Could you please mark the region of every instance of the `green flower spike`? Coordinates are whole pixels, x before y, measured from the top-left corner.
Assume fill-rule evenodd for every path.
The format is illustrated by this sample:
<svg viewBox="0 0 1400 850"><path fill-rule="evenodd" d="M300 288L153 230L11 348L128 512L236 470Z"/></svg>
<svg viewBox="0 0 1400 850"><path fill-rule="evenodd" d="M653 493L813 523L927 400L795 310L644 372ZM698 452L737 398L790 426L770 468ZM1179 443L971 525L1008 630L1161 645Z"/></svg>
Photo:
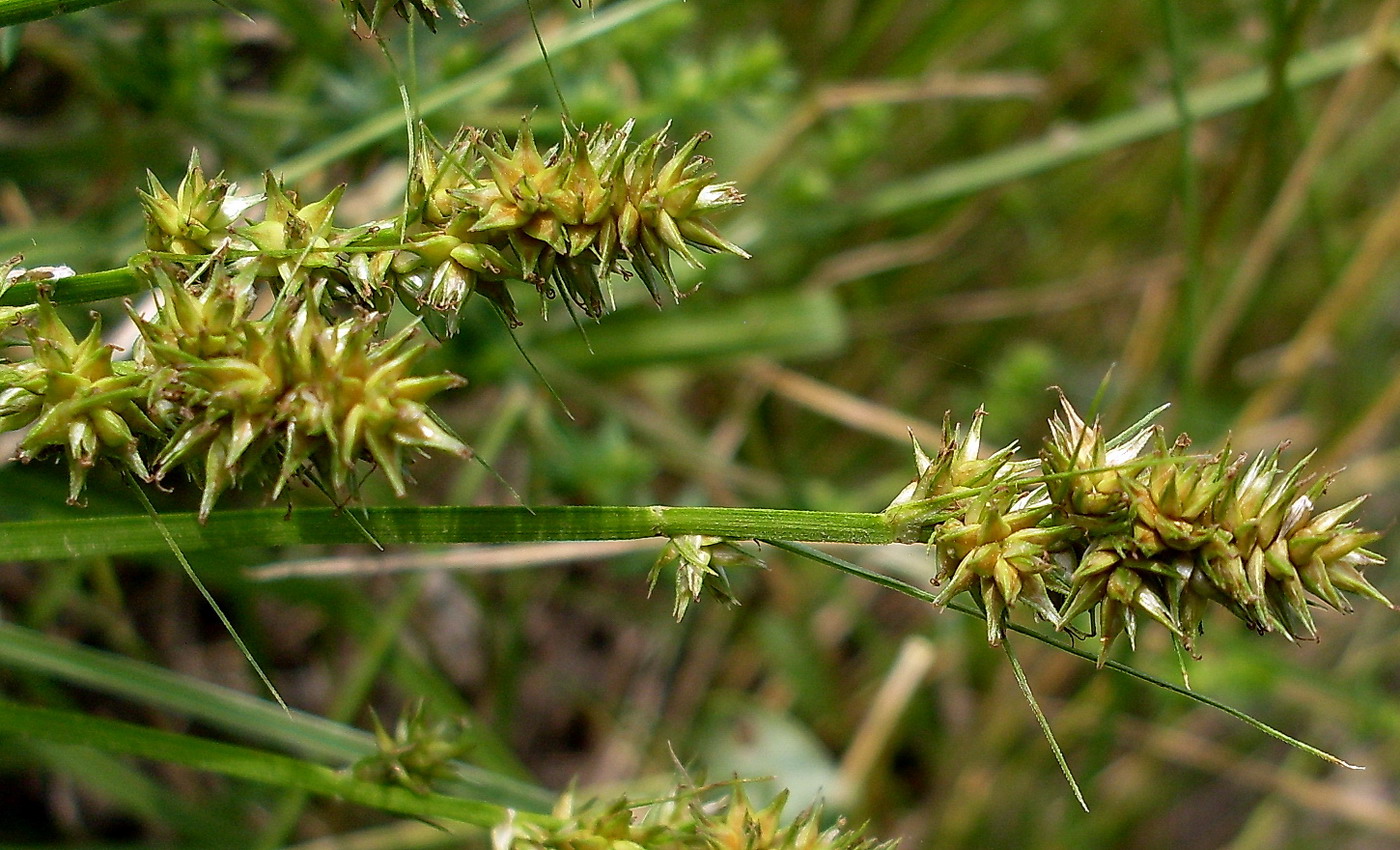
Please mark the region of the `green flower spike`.
<svg viewBox="0 0 1400 850"><path fill-rule="evenodd" d="M979 407L964 440L960 426L955 426L949 413L945 413L942 429L942 445L935 458L929 458L917 440L913 440L916 476L884 511L900 529L898 536L903 543L929 542L938 523L960 514L967 500L978 492L1000 483L1012 482L1037 466L1035 461L1012 461L1011 457L1019 446L1014 442L984 458L980 457L982 422L987 413Z"/></svg>
<svg viewBox="0 0 1400 850"><path fill-rule="evenodd" d="M202 170L197 152L192 152L187 172L173 197L154 175L148 172L149 191L140 193L146 221L145 241L148 248L157 251L194 255L210 253L227 244L232 238L232 224L250 208L265 200L263 195L236 195L236 185L223 179L221 175L211 180L206 178Z"/></svg>
<svg viewBox="0 0 1400 850"><path fill-rule="evenodd" d="M1218 604L1259 632L1280 631L1291 638L1314 637L1313 598L1344 614L1352 610L1347 593L1391 604L1363 575L1384 559L1365 548L1381 536L1347 521L1363 498L1320 513L1314 509L1331 479L1304 476L1307 458L1286 472L1277 463L1283 447L1246 463L1226 449L1212 456L1192 455L1185 435L1168 445L1152 422L1160 407L1112 439L1105 439L1098 422L1088 426L1064 396L1039 461L1014 461L1015 444L981 457L981 409L965 436L945 415L942 450L931 459L915 441L916 477L883 512L900 543L927 541L935 557L936 604L945 605L963 591L971 593L985 612L990 644L1003 640L1006 617L1020 603L1066 632L1081 615L1093 614L1099 630L1101 667L1120 634L1134 646L1141 616L1163 625L1190 653L1208 607ZM1143 449L1155 438L1153 455L1142 459Z"/></svg>
<svg viewBox="0 0 1400 850"><path fill-rule="evenodd" d="M405 450L437 450L466 459L472 451L433 417L425 401L439 392L466 384L454 374L412 377L411 368L427 350L422 344L412 344L415 329L410 326L388 340L377 341L372 338L380 320L372 315L329 325L319 324L314 313L292 332L289 396L284 401L286 444L285 459L273 497L307 463L330 488L335 498L343 503L353 496L355 466L360 459L369 459L385 473L397 497L407 495L404 478Z"/></svg>
<svg viewBox="0 0 1400 850"><path fill-rule="evenodd" d="M1212 537L1213 527L1202 519L1217 497L1231 482L1233 474L1228 457L1229 447L1212 458L1202 458L1186 454L1191 441L1183 434L1170 449L1164 445L1160 430L1153 429L1158 445L1152 457L1158 463L1142 470L1119 472L1120 484L1128 496L1133 525L1134 544L1138 552L1150 558L1166 551L1191 551L1205 544Z"/></svg>
<svg viewBox="0 0 1400 850"><path fill-rule="evenodd" d="M1028 486L1021 480L1038 465L1035 461L1012 461L1016 443L980 458L982 423L986 414L979 407L965 437L945 414L941 449L933 459L914 441L916 477L884 512L898 530L897 538L905 542L927 542L935 558L933 584L943 586L934 603L942 607L964 591L972 593L986 614L989 643L1000 644L1008 611L1023 603L1043 618L1052 619L1056 611L1047 593L1064 590L1056 572L1054 553L1068 546L1077 533L1074 528L1051 521L1052 506L1042 485Z"/></svg>
<svg viewBox="0 0 1400 850"><path fill-rule="evenodd" d="M1087 611L1096 610L1101 646L1098 662L1101 667L1117 637L1125 632L1135 647L1137 616L1143 614L1165 626L1189 651L1208 602L1217 601L1249 620L1249 604L1255 597L1248 593L1242 563L1227 544L1229 538L1209 519L1212 506L1233 481L1235 471L1227 450L1209 458L1188 455L1189 440L1184 435L1168 448L1159 430L1146 425L1146 419L1108 445L1100 458L1095 450L1084 454L1083 463L1126 463L1136 458L1146 437L1156 437L1153 465L1112 469L1116 483L1098 472L1072 479L1093 478L1078 487L1059 488L1068 503L1098 511L1098 517L1073 516L1070 521L1090 529L1093 541L1069 576L1070 591L1056 620L1060 628ZM1056 433L1055 440L1068 441L1078 419L1067 405L1068 426ZM1068 455L1063 442L1046 451L1047 460ZM1099 440L1097 425L1085 440L1091 445Z"/></svg>
<svg viewBox="0 0 1400 850"><path fill-rule="evenodd" d="M423 700L418 700L399 717L392 735L384 727L377 714L371 708L371 717L377 752L355 763L352 768L353 776L364 781L398 784L420 794L429 794L433 781L456 778L459 774L452 761L464 758L474 749L476 740L464 719L453 722L429 720Z"/></svg>
<svg viewBox="0 0 1400 850"><path fill-rule="evenodd" d="M1094 608L1098 609L1098 627L1101 646L1097 664L1102 667L1116 638L1126 631L1131 647L1136 648L1137 615L1144 614L1163 625L1179 638L1186 640L1177 618L1167 603L1171 588L1182 579L1171 565L1157 560L1128 557L1116 550L1110 542L1093 547L1080 560L1070 577L1070 591L1061 610L1054 618L1057 628L1064 630L1073 619Z"/></svg>
<svg viewBox="0 0 1400 850"><path fill-rule="evenodd" d="M322 284L315 284L304 300L285 291L267 316L257 320L247 317L255 296L252 267L244 264L233 274L225 264L210 263L198 278L177 283L176 274L158 264L144 268L160 294L157 316L136 321L145 345L140 361L158 375L150 404L173 433L155 462L156 479L185 467L202 486L200 517L205 519L221 494L253 473L274 479L273 498L295 477L315 475L341 503L354 496L356 465L366 458L383 469L397 495L404 495L405 450L439 450L467 458L471 450L436 421L425 404L432 395L463 383L455 374L415 377L410 370L427 349L413 342L412 327L385 341L374 338L383 317L367 313L331 325L314 306L323 300ZM280 449L280 463L269 456L273 448Z"/></svg>
<svg viewBox="0 0 1400 850"><path fill-rule="evenodd" d="M254 284L256 268L248 264L235 272L224 262L211 262L207 269L193 277L177 264L153 260L137 266L137 275L156 295L157 316L151 319L139 315L128 301L126 307L128 314L141 331L144 344L136 348L135 361L144 368L157 368L147 346L155 344L173 348L196 359L237 355L243 344L241 329L248 320L259 294Z"/></svg>
<svg viewBox="0 0 1400 850"><path fill-rule="evenodd" d="M862 828L851 829L840 819L826 829L822 829L823 813L820 805L810 807L786 822L782 816L788 797L787 790L778 794L769 805L761 809L754 808L740 787L736 789L723 808L717 807L713 815L697 803L692 803L691 809L697 823L696 832L706 840L702 847L718 850L893 850L896 844L864 837Z"/></svg>
<svg viewBox="0 0 1400 850"><path fill-rule="evenodd" d="M479 292L497 305L513 326L520 325L512 299L499 282L509 275L510 264L501 251L475 234L463 233L461 238L454 234L458 228L448 228L441 232L430 233L407 243L404 249L393 256L388 269L399 281L399 287L411 304L443 314L446 318L448 334L457 332L461 308L474 293Z"/></svg>
<svg viewBox="0 0 1400 850"><path fill-rule="evenodd" d="M446 314L451 331L461 305L475 292L494 302L511 323L519 323L505 281L518 279L534 285L547 299L562 293L566 304L596 318L608 307L604 288L611 275L637 276L659 302L664 290L679 294L669 255L676 252L688 263L699 264L693 249L748 255L718 234L706 215L743 202L731 184L715 183L707 160L693 153L704 136L697 136L661 163L668 146L662 132L635 147L630 144L631 122L616 131L605 127L592 134L566 125L562 143L542 152L527 121L511 144L500 134L464 133L436 155L421 154L412 176L411 207L415 211L403 245L384 266L406 302ZM357 281L370 276L366 259L352 275Z"/></svg>
<svg viewBox="0 0 1400 850"><path fill-rule="evenodd" d="M155 462L155 478L160 481L174 469L185 467L202 486L199 515L205 521L219 495L261 466L264 456L275 444L285 416L283 401L291 388L285 361L287 322L242 322L235 327L233 351L225 355L203 357L162 341L164 327L149 322L139 326L156 366L173 374L164 391L164 398L179 424Z"/></svg>
<svg viewBox="0 0 1400 850"><path fill-rule="evenodd" d="M633 813L639 807L625 797L609 801L591 800L579 805L572 788L557 800L552 812L559 825L552 828L532 823L517 824L512 817L492 829L492 850L626 850L673 849L707 847L692 833L688 835L684 830L688 820L683 809L675 806L654 806L641 815Z"/></svg>
<svg viewBox="0 0 1400 850"><path fill-rule="evenodd" d="M1343 520L1364 501L1364 497L1315 515L1315 506L1332 477L1321 477L1304 490L1303 471L1309 458L1305 458L1282 476L1277 461L1281 449L1255 459L1217 507L1218 522L1231 533L1234 552L1244 566L1251 624L1263 631L1282 631L1291 638L1315 638L1316 633L1307 594L1345 614L1353 610L1341 591L1366 596L1390 607L1391 603L1362 576L1363 568L1383 563L1383 559L1363 548L1380 537L1379 533L1361 530Z"/></svg>
<svg viewBox="0 0 1400 850"><path fill-rule="evenodd" d="M726 569L733 567L766 568L761 560L725 538L700 535L683 535L670 539L648 574L649 591L654 588L662 569L671 564L676 564L675 599L673 613L677 621L682 620L691 602L699 600L706 587L723 603L731 605L739 604L731 588Z"/></svg>
<svg viewBox="0 0 1400 850"><path fill-rule="evenodd" d="M1150 429L1157 442L1153 466L1119 471L1119 483L1128 500L1129 530L1102 535L1070 575L1070 591L1057 622L1062 626L1099 603L1099 625L1102 648L1099 659L1101 667L1116 636L1126 630L1130 643L1135 645L1137 614L1145 614L1171 630L1190 651L1192 634L1205 607L1192 580L1195 570L1193 552L1218 539L1220 533L1204 518L1216 496L1230 483L1233 470L1228 461L1228 450L1210 459L1186 454L1190 441L1183 435L1169 449L1157 429Z"/></svg>
<svg viewBox="0 0 1400 850"><path fill-rule="evenodd" d="M346 188L345 184L338 185L321 200L302 206L295 193L288 191L269 171L265 176L266 208L261 221L238 229L236 234L256 251L267 254L256 261L259 277L280 277L284 285L291 285L300 280L302 270L338 269L342 262L333 251L348 240L352 232L341 233L334 228L332 221L335 207Z"/></svg>
<svg viewBox="0 0 1400 850"><path fill-rule="evenodd" d="M823 829L822 822L830 822L818 804L789 819L783 816L788 794L783 791L767 806L757 809L739 787L727 797L706 802L700 798L712 788L680 787L669 798L643 806L622 798L608 801L592 800L579 806L572 791L561 796L552 813L559 825L550 827L534 823L517 823L513 817L492 830L492 850L892 850L897 845L865 837L863 829L848 827L842 819Z"/></svg>
<svg viewBox="0 0 1400 850"><path fill-rule="evenodd" d="M101 456L113 456L144 481L150 476L138 451L136 432L154 436L160 432L134 401L145 394L140 373L119 373L112 364L112 349L102 341L100 321L96 321L88 334L80 343L65 326L42 289L34 318L25 328L34 359L18 368L17 380L0 392L0 430L13 430L30 424L30 429L19 444L16 457L25 463L56 447L66 451L70 477L69 504L77 503L89 470Z"/></svg>

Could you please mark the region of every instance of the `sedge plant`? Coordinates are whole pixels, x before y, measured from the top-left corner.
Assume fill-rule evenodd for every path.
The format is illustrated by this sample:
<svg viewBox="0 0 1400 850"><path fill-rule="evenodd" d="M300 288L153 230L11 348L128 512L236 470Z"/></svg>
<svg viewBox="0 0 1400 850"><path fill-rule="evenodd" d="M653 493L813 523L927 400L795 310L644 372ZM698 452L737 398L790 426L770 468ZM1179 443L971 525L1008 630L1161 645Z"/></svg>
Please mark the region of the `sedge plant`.
<svg viewBox="0 0 1400 850"><path fill-rule="evenodd" d="M296 544L499 543L660 539L648 583L672 577L677 621L706 595L730 605L744 602L741 575L764 567L764 546L793 553L979 618L988 645L1004 648L1057 757L1064 760L1008 642L1008 632L1045 630L1096 643L1095 664L1124 670L1114 650L1139 643L1139 625L1159 630L1185 656L1207 654L1206 625L1227 615L1254 632L1307 642L1319 636L1318 608L1351 614L1355 599L1393 607L1367 574L1385 561L1372 547L1382 536L1353 519L1366 497L1328 503L1335 472L1314 472L1312 456L1285 460L1285 445L1259 452L1202 451L1155 423L1162 406L1115 435L1062 394L1037 451L985 447L986 414L978 407L964 427L945 417L936 448L913 441L913 479L878 512L613 505L369 506L375 478L401 500L415 491L414 470L447 459L471 464L476 438L459 433L435 404L479 380L437 367L436 346L470 332L470 311L482 303L506 330L526 324L521 295L578 325L600 321L636 287L659 306L681 301L705 254L750 255L720 228L745 197L701 152L707 133L673 144L665 128L644 136L633 124L584 126L565 116L556 144L542 145L529 118L512 134L466 127L445 142L413 124L402 211L390 218L348 224L338 212L344 185L310 202L274 172L248 192L192 156L178 185L150 176L141 196L144 246L121 268L81 275L64 266L27 266L18 255L0 268L0 328L7 344L0 368L0 431L14 432L16 461L63 464L68 504L81 507L95 470L113 470L141 492L192 490L197 509L9 524L0 554L15 559L100 558L173 550L178 558L225 547ZM341 770L69 712L12 705L3 730L61 744L70 728L110 748L258 781L250 763L278 764L260 779L296 791L331 795L399 814L470 826L479 845L497 848L873 848L889 846L813 806L785 817L786 794L756 803L742 785L689 777L662 793L593 795L571 789L547 807L536 789L515 787L492 773L472 787L470 769L484 740L471 723L434 721L418 703L389 730L374 715L372 736L349 734L336 754ZM907 544L923 553L928 590L875 574L802 543ZM121 316L137 334L129 359L116 357L98 316L79 329L61 307L98 294L150 294L149 309L127 300ZM346 6L351 22L377 32L389 11L435 28L442 15L430 2ZM316 723L287 712L286 728L308 738ZM264 510L226 507L237 493L268 503ZM100 688L129 695L141 689L115 675ZM292 495L304 486L321 495L320 508ZM466 23L469 10L451 1L445 12ZM93 657L90 669L119 669L118 662ZM236 698L215 693L209 703L231 709ZM235 723L206 706L205 721Z"/></svg>

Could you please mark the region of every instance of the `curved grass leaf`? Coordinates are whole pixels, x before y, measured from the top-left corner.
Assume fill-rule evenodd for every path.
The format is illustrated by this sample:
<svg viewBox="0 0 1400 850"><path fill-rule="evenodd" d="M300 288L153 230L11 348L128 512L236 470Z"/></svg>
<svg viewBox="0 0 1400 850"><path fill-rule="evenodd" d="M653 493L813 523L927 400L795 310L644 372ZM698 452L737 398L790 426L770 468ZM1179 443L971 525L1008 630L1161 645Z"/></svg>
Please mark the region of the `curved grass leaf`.
<svg viewBox="0 0 1400 850"><path fill-rule="evenodd" d="M352 774L280 754L143 727L69 711L34 707L0 699L0 732L64 744L89 746L111 753L121 753L185 766L260 783L301 790L404 815L452 820L489 828L507 820L507 809L498 805L433 793L421 794L399 787L382 785L353 778ZM548 820L539 815L516 813L515 817L524 820Z"/></svg>
<svg viewBox="0 0 1400 850"><path fill-rule="evenodd" d="M35 672L65 682L186 716L230 733L284 748L307 758L334 764L349 764L377 751L371 734L295 709L285 713L275 704L238 691L186 677L156 666L61 640L10 623L0 622L0 665ZM528 784L470 765L457 765L458 781L443 786L480 800L527 811L548 811L554 799L551 794Z"/></svg>

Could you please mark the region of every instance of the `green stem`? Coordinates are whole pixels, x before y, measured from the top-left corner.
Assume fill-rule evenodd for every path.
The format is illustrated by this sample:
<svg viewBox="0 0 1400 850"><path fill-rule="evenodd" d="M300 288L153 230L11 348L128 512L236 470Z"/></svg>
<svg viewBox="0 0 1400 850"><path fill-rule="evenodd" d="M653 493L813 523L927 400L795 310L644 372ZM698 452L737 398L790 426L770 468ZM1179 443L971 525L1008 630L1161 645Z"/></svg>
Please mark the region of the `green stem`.
<svg viewBox="0 0 1400 850"><path fill-rule="evenodd" d="M55 17L114 2L117 0L0 0L0 28L32 21Z"/></svg>
<svg viewBox="0 0 1400 850"><path fill-rule="evenodd" d="M895 542L894 524L883 514L711 507L617 506L517 507L397 507L356 510L357 516L383 544L511 543L518 542L617 540L701 534L738 539L778 539L808 542L877 544ZM363 533L344 511L328 508L295 508L215 512L202 526L194 513L163 514L161 519L171 539L184 551L268 546L363 543ZM0 560L39 560L101 555L156 553L169 550L161 531L145 516L73 518L6 523L0 543Z"/></svg>
<svg viewBox="0 0 1400 850"><path fill-rule="evenodd" d="M128 267L81 274L45 283L51 300L55 303L80 303L135 294L147 289ZM38 296L38 286L32 282L20 282L6 289L0 297L0 306L19 306L36 303ZM7 0L0 0L2 5Z"/></svg>

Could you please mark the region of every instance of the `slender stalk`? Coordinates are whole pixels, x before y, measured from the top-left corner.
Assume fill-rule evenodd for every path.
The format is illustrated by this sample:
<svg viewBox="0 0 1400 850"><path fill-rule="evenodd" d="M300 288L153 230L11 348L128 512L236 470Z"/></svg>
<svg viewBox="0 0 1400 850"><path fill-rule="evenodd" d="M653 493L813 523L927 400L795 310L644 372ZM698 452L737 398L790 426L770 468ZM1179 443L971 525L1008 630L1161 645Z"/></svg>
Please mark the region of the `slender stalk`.
<svg viewBox="0 0 1400 850"><path fill-rule="evenodd" d="M383 544L509 543L520 542L614 540L703 534L731 538L875 544L895 542L894 524L883 514L740 508L647 506L483 507L378 507L355 511L356 517ZM276 508L217 512L202 526L194 513L163 514L160 518L171 538L183 551L306 544L363 544L363 531L344 511L331 508L299 508L292 511ZM98 555L145 554L169 551L166 539L146 515L87 517L7 523L0 544L0 560L50 559Z"/></svg>
<svg viewBox="0 0 1400 850"><path fill-rule="evenodd" d="M1338 766L1356 770L1365 768L1347 762L1336 756L1288 735L1240 710L1186 687L1176 685L1112 659L1107 659L1102 666L1216 709L1254 728L1299 750ZM899 579L876 572L802 544L778 540L765 540L768 544L924 602L933 603L937 594L910 585ZM1006 622L1007 629L1090 662L1097 663L1095 656L1068 643L1014 622ZM984 619L985 613L963 603L955 601L948 604L947 608L979 620Z"/></svg>
<svg viewBox="0 0 1400 850"><path fill-rule="evenodd" d="M461 110L464 103L517 74L543 63L544 58L534 44L505 52L468 74L443 82L420 93L415 105L419 117L426 118L445 109ZM295 156L276 165L272 170L290 182L295 182L328 163L337 161L399 132L403 125L402 111L395 107L385 110ZM627 23L673 4L679 0L633 0L610 4L568 26L551 39L550 56L561 59L565 51L608 34Z"/></svg>
<svg viewBox="0 0 1400 850"><path fill-rule="evenodd" d="M128 267L81 274L46 283L50 299L55 303L81 303L134 294L142 291L146 288ZM13 285L0 296L0 306L18 306L35 303L38 297L37 285L32 282L21 282ZM0 0L2 5L7 0Z"/></svg>
<svg viewBox="0 0 1400 850"><path fill-rule="evenodd" d="M0 0L0 28L32 21L55 17L114 2L117 0Z"/></svg>

